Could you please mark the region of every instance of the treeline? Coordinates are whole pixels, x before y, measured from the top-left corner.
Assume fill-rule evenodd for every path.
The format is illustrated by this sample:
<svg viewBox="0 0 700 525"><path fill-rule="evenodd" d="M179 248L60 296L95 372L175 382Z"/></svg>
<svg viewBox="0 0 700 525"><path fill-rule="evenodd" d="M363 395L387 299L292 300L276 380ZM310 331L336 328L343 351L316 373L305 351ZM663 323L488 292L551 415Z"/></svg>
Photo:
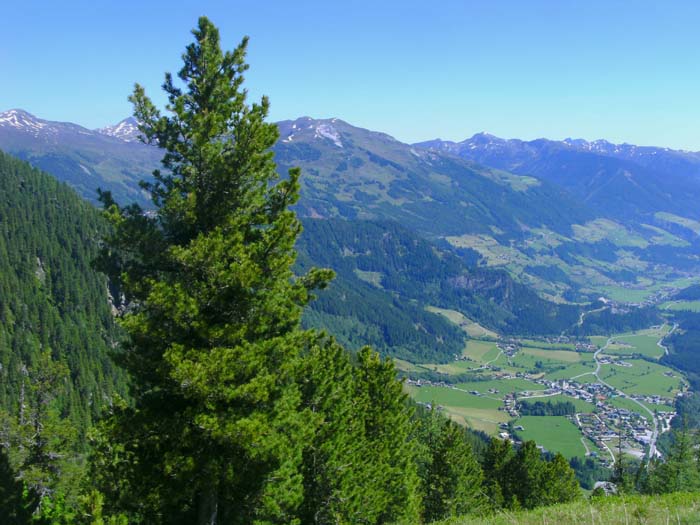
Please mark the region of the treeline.
<svg viewBox="0 0 700 525"><path fill-rule="evenodd" d="M532 402L530 401L520 401L518 405L518 409L522 415L543 416L559 416L574 415L576 412L576 407L571 401L557 402L545 401L547 402L539 401Z"/></svg>
<svg viewBox="0 0 700 525"><path fill-rule="evenodd" d="M681 290L673 296L673 300L685 300L687 301L700 300L700 285L693 285L688 287Z"/></svg>
<svg viewBox="0 0 700 525"><path fill-rule="evenodd" d="M413 362L450 362L463 351L465 336L461 329L442 316L426 311L422 305L396 297L363 282L351 275L337 278L332 289L319 293L318 299L304 313L304 325L310 328L324 329L330 332L344 345L353 350L370 344L384 355L390 355Z"/></svg>
<svg viewBox="0 0 700 525"><path fill-rule="evenodd" d="M611 475L610 469L601 465L600 461L591 457L579 458L581 457L573 457L569 463L576 474L576 477L583 489L590 490L594 490L596 482L603 481L607 481Z"/></svg>
<svg viewBox="0 0 700 525"><path fill-rule="evenodd" d="M492 379L482 374L470 372L464 372L457 374L447 374L425 368L421 368L418 370L404 371L398 370L399 377L407 378L413 380L417 380L428 381L438 383L455 384L471 382L488 381Z"/></svg>

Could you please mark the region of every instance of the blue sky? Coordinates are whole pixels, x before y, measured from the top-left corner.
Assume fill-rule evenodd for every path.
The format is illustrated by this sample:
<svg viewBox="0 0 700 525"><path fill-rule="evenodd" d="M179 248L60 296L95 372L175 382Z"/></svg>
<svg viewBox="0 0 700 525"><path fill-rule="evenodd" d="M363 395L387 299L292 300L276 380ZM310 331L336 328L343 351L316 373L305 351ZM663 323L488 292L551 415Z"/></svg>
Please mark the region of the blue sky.
<svg viewBox="0 0 700 525"><path fill-rule="evenodd" d="M251 96L270 95L274 121L302 116L338 117L360 126L389 133L407 142L436 138L460 140L482 130L504 137L561 139L569 136L700 150L700 2L590 1L384 1L167 1L95 0L35 1L6 1L0 19L0 109L21 107L47 119L73 121L91 128L113 123L130 114L127 98L135 81L144 84L152 97L159 102L163 71L177 71L181 54L199 15L206 14L220 27L225 48L233 48L245 33L251 37L247 83Z"/></svg>

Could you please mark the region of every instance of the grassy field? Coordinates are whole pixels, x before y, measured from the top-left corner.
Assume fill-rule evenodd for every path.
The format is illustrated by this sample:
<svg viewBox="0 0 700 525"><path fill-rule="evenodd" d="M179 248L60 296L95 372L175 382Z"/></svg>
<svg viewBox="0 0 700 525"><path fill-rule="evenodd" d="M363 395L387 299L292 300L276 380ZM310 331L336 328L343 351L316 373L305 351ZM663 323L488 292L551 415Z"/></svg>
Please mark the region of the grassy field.
<svg viewBox="0 0 700 525"><path fill-rule="evenodd" d="M564 369L545 374L545 377L550 380L569 379L578 375L595 371L595 365L593 360L588 360L568 366ZM583 382L583 378L580 378L575 381Z"/></svg>
<svg viewBox="0 0 700 525"><path fill-rule="evenodd" d="M609 337L605 336L591 336L588 338L591 342L591 343L599 347L603 347L606 343Z"/></svg>
<svg viewBox="0 0 700 525"><path fill-rule="evenodd" d="M459 326L469 337L480 338L490 338L494 339L498 338L498 334L495 332L484 327L468 318L458 311L429 306L425 308L427 311L441 315L445 317L453 323Z"/></svg>
<svg viewBox="0 0 700 525"><path fill-rule="evenodd" d="M489 409L480 409L456 407L449 407L445 414L459 424L462 424L474 430L482 431L490 435L495 435L499 430L499 424L508 422L510 418L506 412Z"/></svg>
<svg viewBox="0 0 700 525"><path fill-rule="evenodd" d="M670 281L659 281L655 283L642 282L638 287L633 289L616 286L606 286L598 287L597 290L603 293L608 297L619 302L640 303L659 290L666 287L672 287L680 289L690 286L699 282L697 277L690 278L682 278Z"/></svg>
<svg viewBox="0 0 700 525"><path fill-rule="evenodd" d="M628 336L623 336L615 339L615 342L628 346L626 349L621 349L621 352L628 354L632 353L644 355L645 357L659 358L664 354L664 350L657 345L660 337L655 336L651 337L646 335L632 335ZM605 353L614 353L606 348Z"/></svg>
<svg viewBox="0 0 700 525"><path fill-rule="evenodd" d="M378 288L382 288L381 280L383 276L381 272L367 271L363 271L358 269L354 269L355 275L360 279Z"/></svg>
<svg viewBox="0 0 700 525"><path fill-rule="evenodd" d="M668 524L675 525L700 523L700 493L676 493L662 496L630 496L599 498L593 500L581 499L573 503L544 507L530 511L512 512L502 511L489 516L467 517L457 518L441 522L442 525L571 525L579 524L596 525L645 525Z"/></svg>
<svg viewBox="0 0 700 525"><path fill-rule="evenodd" d="M625 367L610 365L602 365L600 377L605 381L628 394L635 394L658 395L672 398L682 385L677 373L664 366L642 360L628 359L624 361L633 365L630 367ZM663 372L672 372L674 377L667 377Z"/></svg>
<svg viewBox="0 0 700 525"><path fill-rule="evenodd" d="M646 224L641 224L641 226L655 234L650 240L652 244L673 246L678 247L685 247L691 245L688 242L660 228Z"/></svg>
<svg viewBox="0 0 700 525"><path fill-rule="evenodd" d="M422 387L406 386L409 395L417 401L442 406L446 414L458 423L465 424L471 428L483 431L493 435L497 433L499 423L505 423L510 419L506 412L497 410L502 404L502 399L495 396L477 396L451 388L426 386Z"/></svg>
<svg viewBox="0 0 700 525"><path fill-rule="evenodd" d="M426 364L416 365L423 370L428 370L450 375L455 375L466 372L479 366L479 364L467 361L456 361L444 364Z"/></svg>
<svg viewBox="0 0 700 525"><path fill-rule="evenodd" d="M406 372L419 372L425 369L424 367L412 363L398 358L393 359L396 369Z"/></svg>
<svg viewBox="0 0 700 525"><path fill-rule="evenodd" d="M530 339L521 339L520 342L523 346L531 347L535 348L561 350L575 350L575 345L571 343L549 343L541 341Z"/></svg>
<svg viewBox="0 0 700 525"><path fill-rule="evenodd" d="M586 451L580 439L582 437L578 427L564 416L524 416L516 420L515 424L524 426L524 431L517 431L518 436L524 440L533 440L538 444L553 452L559 452L568 458L577 456L581 457L585 456Z"/></svg>
<svg viewBox="0 0 700 525"><path fill-rule="evenodd" d="M565 350L549 350L540 348L522 347L521 353L539 358L544 359L566 363L576 363L582 361L581 354L573 351Z"/></svg>
<svg viewBox="0 0 700 525"><path fill-rule="evenodd" d="M698 235L700 235L700 222L695 220L691 219L665 212L658 212L654 214L656 218L677 224L686 228L692 231Z"/></svg>
<svg viewBox="0 0 700 525"><path fill-rule="evenodd" d="M657 345L658 341L667 334L670 328L669 325L664 325L658 328L649 329L614 337L613 343L607 347L604 353L614 355L625 355L638 354L657 359L664 355L664 350Z"/></svg>
<svg viewBox="0 0 700 525"><path fill-rule="evenodd" d="M472 359L478 363L484 363L492 360L496 358L500 352L495 342L491 342L474 340L469 340L466 344L463 355Z"/></svg>
<svg viewBox="0 0 700 525"><path fill-rule="evenodd" d="M690 311L700 313L700 301L675 301L665 303L660 307L667 310L682 311Z"/></svg>
<svg viewBox="0 0 700 525"><path fill-rule="evenodd" d="M641 303L654 293L654 291L646 288L633 289L617 286L607 286L599 288L606 296L615 301L626 303Z"/></svg>
<svg viewBox="0 0 700 525"><path fill-rule="evenodd" d="M525 371L535 371L540 370L545 373L553 368L567 367L567 368L581 359L579 355L573 352L563 351L553 351L534 349L521 349L511 360L513 366L518 367Z"/></svg>
<svg viewBox="0 0 700 525"><path fill-rule="evenodd" d="M420 387L408 386L409 393L416 401L449 407L455 407L497 410L503 403L500 399L483 396L478 396L447 387L440 387L426 386Z"/></svg>
<svg viewBox="0 0 700 525"><path fill-rule="evenodd" d="M427 363L413 366L419 369L434 371L446 374L455 375L463 373L473 369L481 368L484 364L491 363L496 364L495 361L499 356L500 351L495 342L470 339L466 343L462 355L469 360L458 361L442 364L435 364ZM405 365L401 361L395 359L399 368L406 370Z"/></svg>
<svg viewBox="0 0 700 525"><path fill-rule="evenodd" d="M622 247L633 247L646 248L649 244L643 238L629 231L622 225L611 220L605 219L596 219L581 225L573 225L574 239L581 242L594 243L603 240L607 240L616 245Z"/></svg>

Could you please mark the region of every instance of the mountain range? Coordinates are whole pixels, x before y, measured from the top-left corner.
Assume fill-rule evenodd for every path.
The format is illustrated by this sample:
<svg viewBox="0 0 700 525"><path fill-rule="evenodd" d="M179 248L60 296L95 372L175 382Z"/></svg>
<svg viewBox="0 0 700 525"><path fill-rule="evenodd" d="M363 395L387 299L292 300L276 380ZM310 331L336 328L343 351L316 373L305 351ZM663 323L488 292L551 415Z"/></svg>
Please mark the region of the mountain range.
<svg viewBox="0 0 700 525"><path fill-rule="evenodd" d="M13 109L0 114L0 149L32 164L74 187L84 197L93 202L97 202L97 188L109 190L123 202L135 201L145 205L150 202L149 197L138 185L138 180L149 177L154 168L158 166L161 154L157 149L144 145L133 139L133 119L127 119L115 126L97 130L91 130L75 124L41 119L23 110Z"/></svg>
<svg viewBox="0 0 700 525"><path fill-rule="evenodd" d="M556 184L606 216L620 220L655 220L655 215L661 213L677 213L699 220L700 214L697 204L700 194L700 153L624 144L620 145L601 140L590 142L580 139L569 139L558 141L543 139L525 141L514 139L506 140L481 132L461 142L436 140L415 144L419 148L446 153L518 174L533 176Z"/></svg>
<svg viewBox="0 0 700 525"><path fill-rule="evenodd" d="M504 269L517 281L536 290L542 298L557 302L586 303L602 295L618 300L626 290L658 285L660 289L695 273L700 266L700 165L700 154L666 149L573 140L505 140L483 133L459 143L437 140L410 145L385 134L360 128L338 119L303 118L279 122L280 138L274 149L281 175L294 165L303 168L302 195L297 210L303 218L397 223L440 249L456 253L471 265ZM149 196L138 186L159 164L161 151L138 141L137 124L132 118L95 131L73 124L43 120L19 109L0 113L0 148L66 181L87 199L95 201L97 187L112 191L118 201L149 205Z"/></svg>

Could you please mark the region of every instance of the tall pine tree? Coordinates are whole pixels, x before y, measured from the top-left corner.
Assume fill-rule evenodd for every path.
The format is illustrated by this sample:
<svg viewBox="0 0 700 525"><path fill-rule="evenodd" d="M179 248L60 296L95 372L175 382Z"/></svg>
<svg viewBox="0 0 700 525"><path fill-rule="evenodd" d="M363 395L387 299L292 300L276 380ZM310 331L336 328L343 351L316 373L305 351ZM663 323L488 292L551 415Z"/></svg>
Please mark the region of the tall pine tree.
<svg viewBox="0 0 700 525"><path fill-rule="evenodd" d="M134 382L135 406L119 410L105 426L106 438L100 450L113 458L102 462L101 486L115 506L131 513L133 519L151 523L293 523L304 494L302 478L303 444L311 439L316 419L311 409L302 406L302 397L294 375L300 351L314 342L314 334L300 330L301 309L312 297L310 290L325 286L332 273L318 269L296 279L291 269L295 259L294 243L302 228L290 206L297 202L300 170L292 169L284 180L278 180L270 149L279 136L276 126L265 122L269 107L268 99L249 105L242 87L247 39L232 52L221 52L219 32L209 20L202 17L193 33L196 40L186 48L178 84L169 73L164 82L169 115L162 115L138 84L131 98L144 140L164 149L163 170L154 173L155 182L143 185L152 195L156 210L147 213L135 205L121 209L108 194L101 195L114 230L98 261L125 299L126 307L120 320L129 337L122 359Z"/></svg>

